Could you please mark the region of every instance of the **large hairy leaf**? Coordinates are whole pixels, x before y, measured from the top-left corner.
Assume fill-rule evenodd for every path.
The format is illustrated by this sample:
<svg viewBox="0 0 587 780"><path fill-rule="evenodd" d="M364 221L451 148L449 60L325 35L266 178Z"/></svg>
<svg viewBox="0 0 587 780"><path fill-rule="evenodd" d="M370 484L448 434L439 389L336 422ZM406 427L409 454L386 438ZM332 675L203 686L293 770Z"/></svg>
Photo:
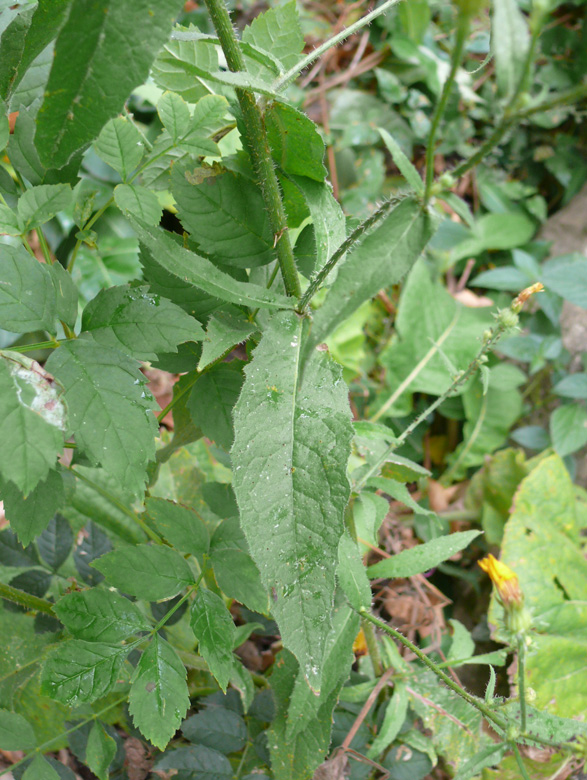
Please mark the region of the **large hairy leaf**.
<svg viewBox="0 0 587 780"><path fill-rule="evenodd" d="M367 233L358 246L348 254L327 294L323 305L316 313L311 334L311 346L320 343L366 301L373 297L383 288L398 283L418 258L432 235L434 228L434 220L415 199L405 198L371 231Z"/></svg>
<svg viewBox="0 0 587 780"><path fill-rule="evenodd" d="M242 393L235 408L235 440L232 450L235 491L241 515L241 522L265 586L273 595L272 611L277 620L285 646L295 654L305 677L315 691L320 689L322 660L333 601L338 543L343 529L343 513L350 493L346 470L352 434L346 387L342 381L340 369L325 352L316 350L300 377L303 320L293 313L284 313L273 316L248 368Z"/></svg>
<svg viewBox="0 0 587 780"><path fill-rule="evenodd" d="M210 261L180 246L168 235L163 231L131 219L140 240L152 254L156 262L175 276L197 287L216 298L241 305L248 305L265 308L293 308L294 302L285 296L255 284L238 281L219 269Z"/></svg>
<svg viewBox="0 0 587 780"><path fill-rule="evenodd" d="M114 349L96 343L88 339L77 339L61 345L47 360L47 368L56 375L65 388L65 397L70 413L70 424L78 445L94 463L98 463L122 485L135 494L143 493L147 463L155 458L154 437L157 429L155 418L150 411L152 401L143 389L145 378L131 359Z"/></svg>
<svg viewBox="0 0 587 780"><path fill-rule="evenodd" d="M16 353L0 352L0 439L2 443L0 450L0 474L4 480L12 482L25 497L42 481L47 478L63 446L66 423L66 409L63 398L63 390L37 363ZM25 539L31 534L23 525L20 529Z"/></svg>
<svg viewBox="0 0 587 780"><path fill-rule="evenodd" d="M66 163L75 152L86 147L99 133L104 124L122 110L124 102L134 87L143 83L156 53L168 37L174 17L182 6L181 0L161 0L155 4L148 0L105 0L101 4L89 0L73 0L69 13L56 41L54 58L42 105L39 111L36 143L42 163L58 167Z"/></svg>

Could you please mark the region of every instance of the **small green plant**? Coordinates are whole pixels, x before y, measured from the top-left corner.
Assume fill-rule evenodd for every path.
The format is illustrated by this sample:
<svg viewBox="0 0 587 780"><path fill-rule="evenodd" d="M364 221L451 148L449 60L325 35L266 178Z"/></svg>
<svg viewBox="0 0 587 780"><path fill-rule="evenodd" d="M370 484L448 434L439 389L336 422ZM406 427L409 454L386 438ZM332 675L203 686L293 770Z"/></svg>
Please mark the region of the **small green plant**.
<svg viewBox="0 0 587 780"><path fill-rule="evenodd" d="M448 471L447 481L481 462L477 445L488 403L500 404L492 349L515 330L522 305L541 285L528 275L493 318L464 312L441 296L420 257L433 241L444 202L471 227L461 254L511 248L531 239L535 225L523 215L499 243L486 216L477 221L455 190L460 179L505 144L511 130L533 117L568 111L587 94L585 81L545 93L534 88L536 49L549 15L543 3L534 3L528 18L513 0L496 0L493 12L497 112L485 139L446 174L435 177L435 156L473 25L484 8L461 2L451 12L456 34L428 126L423 178L387 128L376 129L401 176L400 187L362 219L348 221L327 180L324 139L314 122L288 98L297 76L325 53L378 18L396 13L397 0L387 0L307 55L294 0L260 13L237 38L224 0L206 0L208 31L172 25L183 2L42 0L7 9L0 44L0 92L5 109L0 120L0 146L6 149L0 180L0 325L7 335L0 356L0 491L10 528L0 531L0 590L7 670L0 682L0 749L26 751L11 771L26 780L69 777L62 764L42 755L66 745L99 778L126 777L122 741L113 723L140 735L152 745L155 770L187 778L310 778L336 742L337 723L377 704L358 773L388 771L403 744L429 771L440 755L462 780L498 763L511 750L522 777L528 777L520 746L557 747L569 760L586 725L547 711L548 698L535 682L540 709L527 705L526 675L537 675L533 657L545 665L538 610L514 629L510 610L501 639L518 657L518 698L506 702L495 693L495 666L505 662L503 650L473 658L474 642L457 620L448 659L428 653L372 613L370 580L420 575L465 549L481 532L431 533L423 545L364 568L364 539L373 547L388 507L381 491L434 523L434 512L414 500L406 485L431 473L411 458L410 436L435 410L464 393L469 430ZM431 343L418 336L407 366L393 349L379 358L398 369L400 389L379 399L368 420L352 420L342 366L335 360L337 335L380 290L398 284L410 270L432 293L417 305L449 317ZM254 633L280 637L282 645L270 677L251 672L234 652ZM434 398L400 432L383 423L406 388L427 393L432 369ZM148 363L180 375L169 404L156 415L141 367ZM450 669L469 662L489 665L490 680L484 699L468 693ZM568 555L587 579L579 551L578 518L569 503ZM369 652L360 672L352 671L354 643L361 628ZM560 381L559 394L584 400L577 378ZM447 721L430 725L434 743L413 725L419 717L427 726L440 713ZM139 98L157 107L150 123L141 122ZM556 458L544 463L570 493ZM409 664L388 635L415 655ZM456 350L449 336L471 330ZM158 427L173 410L173 433ZM491 741L481 729L484 719L498 736ZM499 531L515 538L513 517ZM134 118L125 105L135 90ZM19 115L10 134L8 113Z"/></svg>

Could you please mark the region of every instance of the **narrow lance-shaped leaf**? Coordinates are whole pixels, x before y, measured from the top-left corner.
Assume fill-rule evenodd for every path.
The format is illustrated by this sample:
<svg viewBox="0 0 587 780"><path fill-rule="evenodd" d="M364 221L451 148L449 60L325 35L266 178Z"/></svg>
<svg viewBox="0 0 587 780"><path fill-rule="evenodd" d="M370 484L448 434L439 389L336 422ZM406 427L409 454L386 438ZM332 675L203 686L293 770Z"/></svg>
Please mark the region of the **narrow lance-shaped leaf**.
<svg viewBox="0 0 587 780"><path fill-rule="evenodd" d="M153 255L157 263L172 274L189 283L222 300L241 305L248 305L265 308L293 308L294 303L292 299L255 284L238 281L219 269L210 261L178 245L162 230L150 227L132 218L130 220L138 235L140 240Z"/></svg>
<svg viewBox="0 0 587 780"><path fill-rule="evenodd" d="M273 595L272 611L277 620L284 643L297 657L303 672L312 688L320 690L322 660L333 601L338 544L343 528L343 513L350 493L346 470L352 434L346 388L341 377L341 370L324 351L315 351L300 378L303 320L295 314L283 312L272 318L249 366L245 369L246 380L235 410L235 440L232 452L235 491L241 515L241 522L265 586Z"/></svg>
<svg viewBox="0 0 587 780"><path fill-rule="evenodd" d="M498 89L502 96L507 97L511 96L518 87L523 74L526 57L530 41L527 24L516 0L494 0L493 5L492 32L492 47L495 59Z"/></svg>
<svg viewBox="0 0 587 780"><path fill-rule="evenodd" d="M336 279L330 288L320 309L316 312L310 338L310 347L325 340L330 333L350 316L364 302L374 296L383 288L398 283L418 258L434 232L434 218L424 211L419 203L411 198L406 198L397 205L361 242L347 257L340 267Z"/></svg>
<svg viewBox="0 0 587 780"><path fill-rule="evenodd" d="M156 53L168 37L174 17L182 6L181 0L162 0L154 4L148 0L105 0L101 3L95 3L90 0L72 0L69 13L56 41L54 58L42 105L39 110L36 137L36 144L42 163L59 167L64 165L75 152L86 147L98 134L105 123L121 111L125 101L133 88L143 83ZM123 52L132 52L121 67L120 58Z"/></svg>

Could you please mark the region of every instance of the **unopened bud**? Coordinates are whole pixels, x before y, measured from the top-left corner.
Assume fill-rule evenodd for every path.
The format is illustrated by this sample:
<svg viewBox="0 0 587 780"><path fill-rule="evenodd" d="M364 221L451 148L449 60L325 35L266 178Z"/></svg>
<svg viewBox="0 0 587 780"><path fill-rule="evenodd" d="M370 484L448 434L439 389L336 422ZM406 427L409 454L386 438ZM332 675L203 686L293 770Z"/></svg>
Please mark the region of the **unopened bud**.
<svg viewBox="0 0 587 780"><path fill-rule="evenodd" d="M504 608L504 622L507 630L517 637L526 635L532 626L532 617L530 611L524 607L524 597L520 587L517 575L504 563L498 560L491 554L479 561L479 565L489 576L496 588L498 597Z"/></svg>
<svg viewBox="0 0 587 780"><path fill-rule="evenodd" d="M523 307L526 301L535 293L543 291L544 287L542 283L538 282L521 291L512 303L511 308L517 314Z"/></svg>

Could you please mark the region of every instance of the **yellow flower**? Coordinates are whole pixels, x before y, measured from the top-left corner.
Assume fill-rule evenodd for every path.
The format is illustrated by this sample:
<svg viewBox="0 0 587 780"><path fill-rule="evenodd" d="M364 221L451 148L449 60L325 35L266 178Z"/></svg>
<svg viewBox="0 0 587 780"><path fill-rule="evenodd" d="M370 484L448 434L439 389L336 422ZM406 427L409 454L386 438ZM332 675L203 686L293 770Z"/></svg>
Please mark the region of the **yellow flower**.
<svg viewBox="0 0 587 780"><path fill-rule="evenodd" d="M365 636L362 629L360 629L358 634L354 641L353 646L353 652L357 657L361 656L366 655L368 651Z"/></svg>
<svg viewBox="0 0 587 780"><path fill-rule="evenodd" d="M493 555L490 554L486 557L478 562L479 566L487 573L496 587L501 601L506 609L511 606L520 606L523 601L523 595L520 589L517 575L504 563L496 559Z"/></svg>

